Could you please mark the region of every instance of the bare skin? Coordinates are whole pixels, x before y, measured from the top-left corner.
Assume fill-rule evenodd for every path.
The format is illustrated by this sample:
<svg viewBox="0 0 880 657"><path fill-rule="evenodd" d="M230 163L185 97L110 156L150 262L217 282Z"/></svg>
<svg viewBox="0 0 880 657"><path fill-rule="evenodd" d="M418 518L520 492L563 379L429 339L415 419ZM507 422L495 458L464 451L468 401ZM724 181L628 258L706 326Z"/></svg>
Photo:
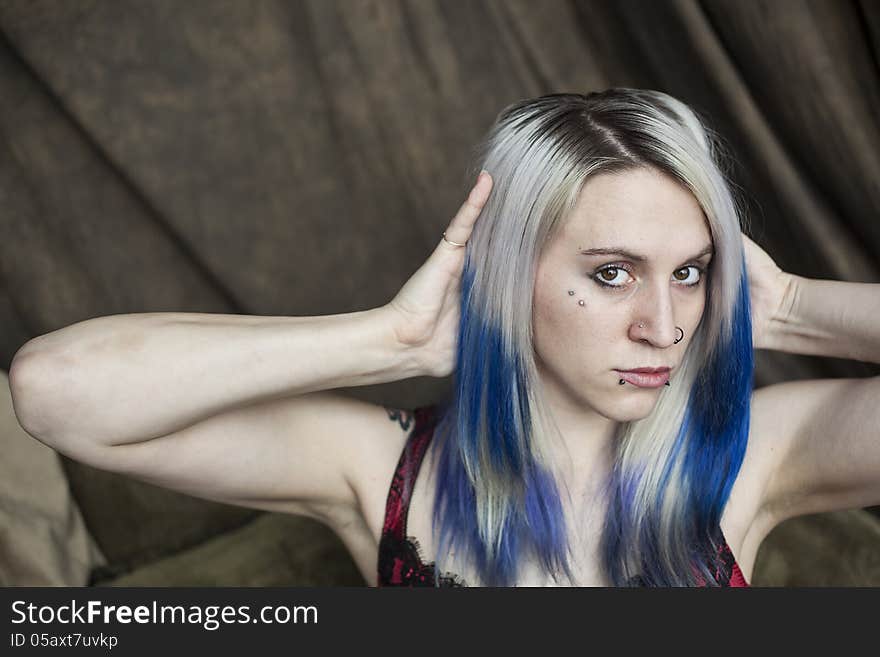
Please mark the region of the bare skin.
<svg viewBox="0 0 880 657"><path fill-rule="evenodd" d="M682 287L699 279L711 260L711 253L693 259L712 241L700 208L693 197L656 171L640 170L616 176L597 176L586 185L572 218L542 255L535 285L535 345L549 402L567 445L559 460L570 464L567 474L568 489L582 493L564 507L569 526L584 529L571 539L582 557L573 564L577 585L605 585L595 557L601 511L592 505L591 482L609 465L600 458L616 422L643 417L652 410L659 390L619 388L613 368L668 365L675 370L705 309L705 285ZM782 521L797 515L877 504L880 499L880 425L876 402L880 378L815 380L777 384L753 391L748 448L719 525L747 581L751 581L758 549L769 532ZM754 347L880 360L880 342L875 329L880 286L803 279L783 272L753 241L743 234L752 306ZM435 465L427 457L414 487L407 533L418 538L424 560L434 561L436 547L431 535ZM364 489L371 547L362 559L366 581L375 582L373 541L378 546L388 485ZM648 256L644 263L622 257L579 256L577 251L614 244ZM829 435L847 435L856 452L834 450L836 468L824 463ZM520 585L553 585L553 581L532 563L523 563ZM470 582L478 580L466 564L453 556L448 568ZM621 287L615 290L599 287L585 272ZM464 225L471 225L477 209L465 206ZM459 227L455 241L465 241L468 230ZM676 344L676 325L684 330L684 339Z"/></svg>
<svg viewBox="0 0 880 657"><path fill-rule="evenodd" d="M25 345L14 358L9 380L16 414L27 433L74 459L198 497L253 508L306 515L330 525L347 545L367 582L375 585L378 548L390 479L413 422L406 410L385 408L346 397L335 389L424 375L445 376L453 370L463 249L442 241L388 305L360 313L313 318L164 313L97 318L42 336ZM657 391L619 386L613 368L679 364L705 306L705 290L681 287L700 277L688 266L709 235L696 202L668 179L647 170L591 179L569 224L542 256L535 285L535 345L551 407L566 441L558 458L575 502L565 509L582 557L574 566L578 585L603 584L595 557L597 509L591 503L591 483L607 464L599 457L615 422L646 416L654 406ZM747 453L720 522L723 533L748 580L760 542L778 522L797 515L880 504L880 378L794 381L754 391ZM878 285L809 280L782 272L765 252L743 235L750 284L755 347L880 362ZM427 459L416 483L407 530L420 541L426 561L436 559L430 528L434 465ZM483 175L445 231L450 241L465 243L491 191L491 177ZM641 265L624 258L575 255L579 249L622 245L647 257ZM622 267L604 274L604 281L625 286L621 292L603 288L587 275L614 262ZM524 564L521 584L552 584L530 564ZM452 569L471 583L474 575L453 559ZM676 325L684 330L684 340L675 344Z"/></svg>
<svg viewBox="0 0 880 657"><path fill-rule="evenodd" d="M572 214L540 256L534 291L534 316L535 348L545 397L565 443L555 456L567 488L576 494L562 503L581 559L572 564L579 585L604 585L598 565L597 544L602 510L595 507L595 482L610 466L604 456L618 422L642 418L652 411L661 390L619 384L617 369L667 365L675 372L702 317L706 299L706 271L711 260L711 235L701 209L692 195L661 174L645 169L618 175L598 175L587 182ZM755 557L741 549L761 501L747 492L760 488L753 485L738 487L723 515L722 528L748 578ZM430 532L433 503L434 464L427 458L416 484L408 522L408 531L419 539L424 559L433 560L436 548ZM646 262L634 262L622 255L583 255L582 249L619 246L646 256ZM553 581L533 563L524 563L521 585L553 585ZM460 560L447 567L471 582L478 578ZM381 508L387 490L367 492ZM749 467L744 467L739 480L760 477ZM677 325L684 331L684 338L677 343ZM371 527L378 539L381 525ZM669 235L677 236L670 247ZM752 538L749 545L761 543Z"/></svg>

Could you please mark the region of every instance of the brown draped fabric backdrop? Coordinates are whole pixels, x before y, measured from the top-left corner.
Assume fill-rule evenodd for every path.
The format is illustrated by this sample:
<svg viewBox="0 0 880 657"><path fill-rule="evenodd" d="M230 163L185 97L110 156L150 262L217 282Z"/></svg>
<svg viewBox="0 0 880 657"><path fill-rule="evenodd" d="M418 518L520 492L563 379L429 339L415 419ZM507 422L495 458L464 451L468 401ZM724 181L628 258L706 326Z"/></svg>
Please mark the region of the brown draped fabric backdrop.
<svg viewBox="0 0 880 657"><path fill-rule="evenodd" d="M2 369L27 339L87 318L118 313L173 311L290 315L330 314L365 309L387 302L431 251L471 183L463 177L471 149L503 106L525 97L564 91L586 92L613 86L649 87L673 94L708 116L736 159L731 174L749 206L749 232L787 271L811 277L873 282L880 280L880 90L880 2L863 1L673 0L663 2L563 0L335 0L232 2L1 0L0 9L0 351ZM203 503L64 461L87 522L110 561L130 567L252 520L255 513ZM876 375L876 365L759 351L757 385L797 378ZM449 382L427 379L351 391L362 398L413 406L435 399Z"/></svg>

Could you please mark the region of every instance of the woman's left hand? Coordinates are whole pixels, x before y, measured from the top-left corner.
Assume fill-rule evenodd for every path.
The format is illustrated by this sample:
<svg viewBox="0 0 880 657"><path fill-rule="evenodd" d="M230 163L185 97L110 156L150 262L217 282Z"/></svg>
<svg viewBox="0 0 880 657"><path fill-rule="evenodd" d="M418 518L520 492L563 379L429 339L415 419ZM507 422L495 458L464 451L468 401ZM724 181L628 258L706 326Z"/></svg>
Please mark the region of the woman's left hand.
<svg viewBox="0 0 880 657"><path fill-rule="evenodd" d="M751 314L753 343L754 349L770 348L770 339L774 324L785 320L796 294L796 278L780 269L769 255L742 232L751 304Z"/></svg>

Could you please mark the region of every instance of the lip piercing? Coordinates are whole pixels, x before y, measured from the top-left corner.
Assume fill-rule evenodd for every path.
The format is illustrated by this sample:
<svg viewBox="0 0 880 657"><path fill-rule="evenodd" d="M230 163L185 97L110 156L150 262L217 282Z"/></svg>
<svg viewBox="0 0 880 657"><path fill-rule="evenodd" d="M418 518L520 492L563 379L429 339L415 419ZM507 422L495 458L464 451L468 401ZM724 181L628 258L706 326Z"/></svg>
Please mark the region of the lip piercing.
<svg viewBox="0 0 880 657"><path fill-rule="evenodd" d="M626 382L623 378L619 379L619 385L624 385ZM670 382L668 381L663 385L668 386L670 386Z"/></svg>

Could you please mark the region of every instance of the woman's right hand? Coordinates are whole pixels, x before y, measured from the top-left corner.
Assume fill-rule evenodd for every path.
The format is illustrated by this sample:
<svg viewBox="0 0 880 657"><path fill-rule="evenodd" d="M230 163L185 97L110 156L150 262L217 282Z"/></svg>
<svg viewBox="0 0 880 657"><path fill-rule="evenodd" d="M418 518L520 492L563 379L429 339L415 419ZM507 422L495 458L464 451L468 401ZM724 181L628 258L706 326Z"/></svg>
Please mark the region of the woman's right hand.
<svg viewBox="0 0 880 657"><path fill-rule="evenodd" d="M451 244L441 238L431 255L386 306L390 315L395 337L401 347L415 354L421 371L428 376L443 377L451 374L455 367L460 311L460 284L465 258L465 247ZM445 231L446 239L464 245L470 238L473 227L489 196L493 183L491 176L483 170L469 195Z"/></svg>

